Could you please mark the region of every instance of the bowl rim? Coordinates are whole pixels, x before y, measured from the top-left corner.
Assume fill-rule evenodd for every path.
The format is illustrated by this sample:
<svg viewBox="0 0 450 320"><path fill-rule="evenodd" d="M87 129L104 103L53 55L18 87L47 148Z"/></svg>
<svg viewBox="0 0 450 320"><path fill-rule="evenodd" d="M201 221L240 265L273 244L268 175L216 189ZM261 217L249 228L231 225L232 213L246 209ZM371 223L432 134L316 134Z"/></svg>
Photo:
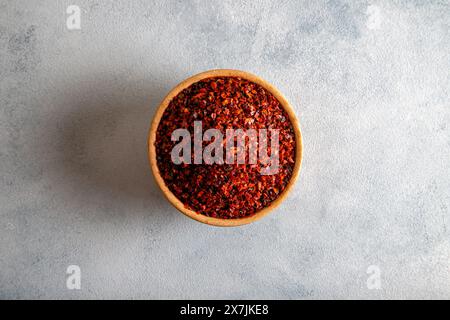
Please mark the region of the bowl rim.
<svg viewBox="0 0 450 320"><path fill-rule="evenodd" d="M268 214L282 203L294 186L298 178L301 169L303 149L302 136L299 122L291 105L280 91L270 83L260 77L248 72L234 69L214 69L199 73L184 80L171 89L162 101L156 110L149 130L147 144L149 164L153 174L154 179L166 198L175 208L188 217L195 220L209 225L225 227L238 226L251 223L260 219ZM248 217L232 219L225 219L210 217L196 212L186 207L170 190L165 183L159 171L156 158L156 149L155 145L157 128L164 112L173 98L180 92L194 83L211 77L237 77L248 80L260 85L274 95L288 115L294 130L296 146L295 157L295 163L292 175L286 187L280 195L268 206Z"/></svg>

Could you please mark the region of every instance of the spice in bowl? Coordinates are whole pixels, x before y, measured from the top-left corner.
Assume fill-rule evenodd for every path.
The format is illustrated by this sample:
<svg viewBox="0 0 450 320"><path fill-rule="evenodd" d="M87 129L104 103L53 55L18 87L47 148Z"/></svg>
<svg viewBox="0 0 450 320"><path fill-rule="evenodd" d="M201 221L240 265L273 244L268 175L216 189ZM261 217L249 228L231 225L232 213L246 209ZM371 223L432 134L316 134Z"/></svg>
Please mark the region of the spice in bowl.
<svg viewBox="0 0 450 320"><path fill-rule="evenodd" d="M157 127L155 143L156 160L159 173L168 189L188 208L200 214L211 217L225 219L234 219L248 217L267 207L278 198L287 186L294 172L296 147L294 129L288 115L278 100L267 90L260 85L240 77L220 76L203 79L192 84L174 96L164 111Z"/></svg>

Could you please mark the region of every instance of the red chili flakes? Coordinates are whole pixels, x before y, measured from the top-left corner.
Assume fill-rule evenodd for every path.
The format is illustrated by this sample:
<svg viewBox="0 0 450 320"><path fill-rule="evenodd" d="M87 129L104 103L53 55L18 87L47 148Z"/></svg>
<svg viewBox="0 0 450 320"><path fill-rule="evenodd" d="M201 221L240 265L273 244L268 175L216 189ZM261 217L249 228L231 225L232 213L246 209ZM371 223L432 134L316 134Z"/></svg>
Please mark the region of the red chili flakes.
<svg viewBox="0 0 450 320"><path fill-rule="evenodd" d="M233 77L218 77L203 80L193 84L174 97L165 111L158 126L155 143L158 168L163 179L173 194L189 208L202 215L226 219L247 217L270 205L285 189L292 175L295 162L295 134L291 123L287 114L279 102L274 96L259 85L244 79ZM171 159L171 150L178 142L171 140L172 131L181 128L188 129L193 137L194 121L202 121L203 132L211 128L219 129L225 137L225 129L279 129L279 171L273 175L261 175L260 171L261 167L260 158L256 164L204 164L174 164ZM207 146L210 142L203 142L203 147Z"/></svg>

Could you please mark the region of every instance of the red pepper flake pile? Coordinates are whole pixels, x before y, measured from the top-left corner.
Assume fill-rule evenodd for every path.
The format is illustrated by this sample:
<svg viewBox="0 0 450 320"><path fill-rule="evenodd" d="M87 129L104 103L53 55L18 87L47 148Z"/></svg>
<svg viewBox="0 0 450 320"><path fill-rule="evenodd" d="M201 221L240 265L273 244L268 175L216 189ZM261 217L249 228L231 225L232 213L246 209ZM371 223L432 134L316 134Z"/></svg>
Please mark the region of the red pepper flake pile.
<svg viewBox="0 0 450 320"><path fill-rule="evenodd" d="M155 145L158 169L165 183L174 195L188 208L203 215L225 219L240 218L250 216L271 204L283 191L291 178L295 162L295 136L293 127L286 112L278 101L272 94L256 83L238 77L216 77L202 80L193 84L174 97L164 112L157 129ZM279 129L279 171L272 175L261 175L260 160L255 164L195 164L174 164L171 159L171 151L178 142L171 140L172 131L180 128L187 129L193 135L194 121L202 121L203 132L211 128L219 129L225 137L226 129ZM204 141L204 146L209 145Z"/></svg>

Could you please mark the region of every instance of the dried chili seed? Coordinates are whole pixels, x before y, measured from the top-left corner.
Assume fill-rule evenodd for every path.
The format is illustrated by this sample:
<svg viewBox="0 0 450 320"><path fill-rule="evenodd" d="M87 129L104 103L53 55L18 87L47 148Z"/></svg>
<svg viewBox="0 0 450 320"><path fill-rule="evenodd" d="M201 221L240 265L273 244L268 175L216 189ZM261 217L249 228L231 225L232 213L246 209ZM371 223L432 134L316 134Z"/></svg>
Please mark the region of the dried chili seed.
<svg viewBox="0 0 450 320"><path fill-rule="evenodd" d="M259 85L244 79L233 77L219 77L205 79L193 84L174 97L164 112L157 129L155 146L157 155L157 164L163 180L174 195L183 202L185 206L203 215L226 219L247 217L270 205L285 189L292 175L295 162L295 135L289 117L277 99L269 92ZM279 129L279 171L273 175L261 175L261 168L265 166L258 160L258 164L174 164L171 159L171 151L177 143L171 140L172 131L183 127L193 134L194 121L202 120L203 131L212 128L220 129L224 137L226 129Z"/></svg>

